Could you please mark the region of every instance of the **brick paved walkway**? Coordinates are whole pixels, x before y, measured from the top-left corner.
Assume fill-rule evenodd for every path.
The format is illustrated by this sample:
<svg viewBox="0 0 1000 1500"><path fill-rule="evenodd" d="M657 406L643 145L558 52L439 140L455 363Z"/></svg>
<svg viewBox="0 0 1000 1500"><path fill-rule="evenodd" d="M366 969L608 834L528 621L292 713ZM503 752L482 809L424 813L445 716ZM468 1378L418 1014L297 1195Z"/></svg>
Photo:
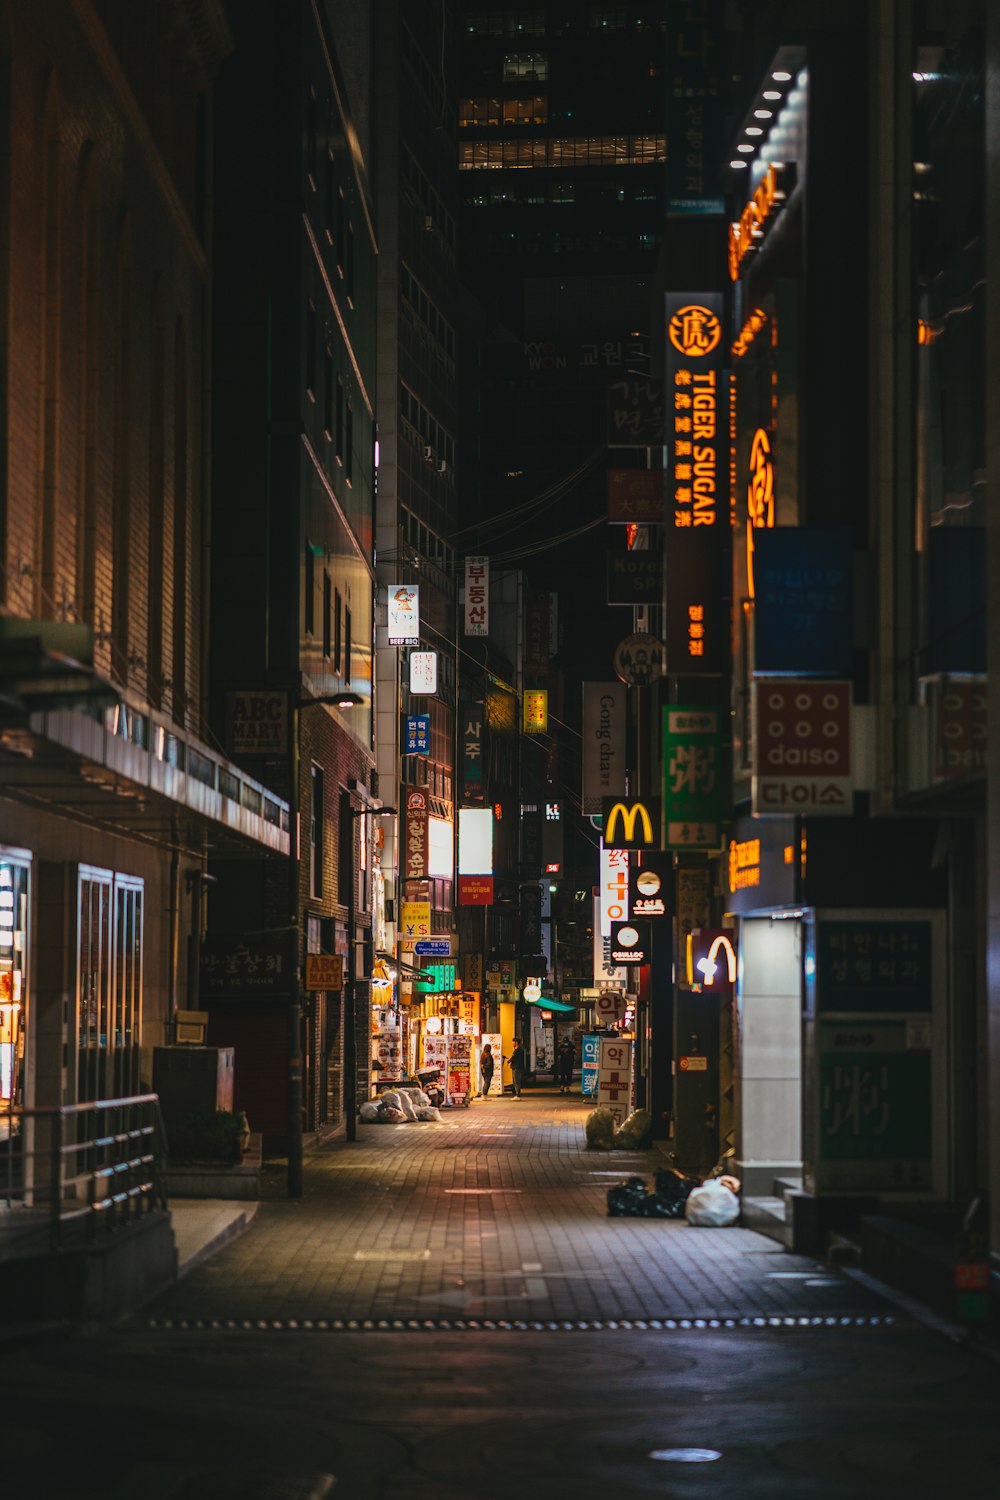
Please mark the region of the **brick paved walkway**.
<svg viewBox="0 0 1000 1500"><path fill-rule="evenodd" d="M303 1199L284 1198L284 1173L271 1172L267 1198L245 1233L212 1256L145 1312L159 1319L494 1319L498 1320L710 1318L882 1314L892 1310L865 1288L814 1260L790 1255L769 1239L745 1228L695 1229L680 1221L607 1218L605 1196L608 1186L635 1172L651 1186L659 1153L586 1151L583 1124L590 1106L579 1098L540 1090L517 1100L474 1101L468 1110L443 1112L442 1123L359 1126L357 1142L336 1141L306 1154Z"/></svg>

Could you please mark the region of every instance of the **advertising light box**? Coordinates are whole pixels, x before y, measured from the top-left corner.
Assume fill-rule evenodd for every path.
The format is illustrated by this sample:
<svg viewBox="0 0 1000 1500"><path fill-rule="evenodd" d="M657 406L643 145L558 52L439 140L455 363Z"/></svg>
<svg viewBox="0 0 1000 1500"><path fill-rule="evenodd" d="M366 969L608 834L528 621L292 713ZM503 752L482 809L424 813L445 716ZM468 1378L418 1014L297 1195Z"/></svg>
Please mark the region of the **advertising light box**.
<svg viewBox="0 0 1000 1500"><path fill-rule="evenodd" d="M493 871L493 809L463 808L458 811L458 865L460 875L491 875Z"/></svg>

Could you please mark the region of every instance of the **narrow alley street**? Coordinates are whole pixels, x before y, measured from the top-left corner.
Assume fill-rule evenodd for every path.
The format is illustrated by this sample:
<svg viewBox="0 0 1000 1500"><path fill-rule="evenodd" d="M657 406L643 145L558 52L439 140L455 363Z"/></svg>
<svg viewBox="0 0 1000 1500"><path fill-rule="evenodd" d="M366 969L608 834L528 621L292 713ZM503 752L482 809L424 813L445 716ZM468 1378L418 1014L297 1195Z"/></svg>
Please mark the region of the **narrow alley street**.
<svg viewBox="0 0 1000 1500"><path fill-rule="evenodd" d="M276 1167L248 1230L189 1271L172 1291L120 1327L41 1331L16 1348L18 1375L5 1404L10 1492L43 1500L450 1500L561 1497L693 1500L926 1500L954 1493L956 1455L961 1455L962 1500L992 1497L1000 1455L998 1363L935 1320L882 1297L876 1289L743 1228L695 1229L680 1221L609 1219L604 1206L607 1186L633 1171L651 1181L659 1152L599 1153L584 1149L586 1103L539 1090L444 1113L441 1123L360 1127L357 1142L330 1142L306 1155L304 1198L290 1201ZM97 1431L105 1434L109 1463L81 1468L76 1457Z"/></svg>

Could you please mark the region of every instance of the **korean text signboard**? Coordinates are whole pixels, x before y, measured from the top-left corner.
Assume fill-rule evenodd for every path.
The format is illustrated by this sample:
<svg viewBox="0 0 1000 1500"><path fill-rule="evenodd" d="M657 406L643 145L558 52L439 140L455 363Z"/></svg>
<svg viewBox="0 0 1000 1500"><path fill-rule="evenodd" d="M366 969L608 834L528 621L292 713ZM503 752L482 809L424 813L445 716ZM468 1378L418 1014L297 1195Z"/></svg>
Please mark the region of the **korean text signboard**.
<svg viewBox="0 0 1000 1500"><path fill-rule="evenodd" d="M722 215L726 201L718 189L718 164L723 135L722 73L724 24L722 0L689 0L685 5L669 7L667 38L667 137L670 144L666 169L668 215Z"/></svg>
<svg viewBox="0 0 1000 1500"><path fill-rule="evenodd" d="M666 298L667 444L668 477L667 496L668 523L678 528L724 528L728 523L728 385L724 368L725 344L722 335L723 298L720 293L669 293Z"/></svg>
<svg viewBox="0 0 1000 1500"><path fill-rule="evenodd" d="M430 901L405 901L401 901L399 934L402 951L415 952L416 942L430 937L431 924Z"/></svg>
<svg viewBox="0 0 1000 1500"><path fill-rule="evenodd" d="M599 989L606 987L619 987L624 990L628 970L613 963L611 956L611 946L610 925L607 934L601 933L601 904L599 898L595 898L593 905L593 983Z"/></svg>
<svg viewBox="0 0 1000 1500"><path fill-rule="evenodd" d="M489 632L489 558L484 556L466 557L465 564L465 604L464 635L469 636L486 636Z"/></svg>
<svg viewBox="0 0 1000 1500"><path fill-rule="evenodd" d="M428 815L426 797L422 791L410 791L407 796L405 841L405 880L418 880L426 878L428 873Z"/></svg>
<svg viewBox="0 0 1000 1500"><path fill-rule="evenodd" d="M411 651L409 658L409 690L411 694L432 695L437 693L438 671L438 654L434 651Z"/></svg>
<svg viewBox="0 0 1000 1500"><path fill-rule="evenodd" d="M714 529L674 530L666 536L666 598L665 631L667 669L670 673L684 676L720 674L729 651L729 618L723 604L724 593L721 563L721 538Z"/></svg>
<svg viewBox="0 0 1000 1500"><path fill-rule="evenodd" d="M720 846L722 817L724 812L724 780L722 712L719 708L676 705L664 708L664 847L671 849L713 849Z"/></svg>
<svg viewBox="0 0 1000 1500"><path fill-rule="evenodd" d="M662 381L630 376L611 381L608 395L608 446L643 447L659 446L663 443L664 421L664 389Z"/></svg>
<svg viewBox="0 0 1000 1500"><path fill-rule="evenodd" d="M657 551L630 551L608 553L608 604L626 606L662 603L663 567L661 554Z"/></svg>
<svg viewBox="0 0 1000 1500"><path fill-rule="evenodd" d="M406 715L406 723L405 754L429 755L430 747L429 743L430 715Z"/></svg>
<svg viewBox="0 0 1000 1500"><path fill-rule="evenodd" d="M853 810L851 744L852 684L846 681L787 679L758 679L752 684L753 740L752 808L755 814L800 812L827 815L849 815Z"/></svg>
<svg viewBox="0 0 1000 1500"><path fill-rule="evenodd" d="M629 914L629 855L627 851L605 847L602 841L599 858L600 880L599 894L600 906L600 931L602 936L610 938L612 924L628 920Z"/></svg>
<svg viewBox="0 0 1000 1500"><path fill-rule="evenodd" d="M229 942L207 938L202 943L200 977L202 994L213 999L264 999L287 994L290 988L291 968L290 944L276 940L260 938Z"/></svg>
<svg viewBox="0 0 1000 1500"><path fill-rule="evenodd" d="M616 1126L621 1124L626 1115L630 1112L632 1083L631 1069L632 1061L632 1041L616 1038L602 1037L600 1041L597 1088L597 1106L609 1109L614 1117Z"/></svg>
<svg viewBox="0 0 1000 1500"><path fill-rule="evenodd" d="M608 520L612 523L662 524L664 514L664 472L658 469L614 469L608 471Z"/></svg>
<svg viewBox="0 0 1000 1500"><path fill-rule="evenodd" d="M582 811L586 814L601 813L603 797L624 793L626 782L625 730L626 722L626 688L621 682L583 682Z"/></svg>
<svg viewBox="0 0 1000 1500"><path fill-rule="evenodd" d="M464 701L461 708L460 727L462 795L465 800L472 802L482 801L483 795L483 711L481 705Z"/></svg>
<svg viewBox="0 0 1000 1500"><path fill-rule="evenodd" d="M929 921L821 921L817 930L817 983L818 1007L822 1013L929 1012L932 1000L932 929Z"/></svg>

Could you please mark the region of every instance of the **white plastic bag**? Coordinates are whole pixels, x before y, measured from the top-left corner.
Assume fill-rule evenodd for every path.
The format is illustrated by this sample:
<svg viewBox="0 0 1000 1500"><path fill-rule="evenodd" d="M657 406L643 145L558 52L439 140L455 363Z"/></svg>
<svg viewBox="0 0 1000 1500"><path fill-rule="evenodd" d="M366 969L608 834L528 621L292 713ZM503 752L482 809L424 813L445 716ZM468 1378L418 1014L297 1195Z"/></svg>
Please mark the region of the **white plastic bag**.
<svg viewBox="0 0 1000 1500"><path fill-rule="evenodd" d="M412 1092L404 1087L395 1092L399 1102L398 1106L408 1121L415 1121L417 1117L417 1107Z"/></svg>
<svg viewBox="0 0 1000 1500"><path fill-rule="evenodd" d="M697 1227L725 1227L737 1222L740 1210L739 1198L729 1188L716 1179L712 1179L691 1190L686 1202L685 1215L690 1224Z"/></svg>
<svg viewBox="0 0 1000 1500"><path fill-rule="evenodd" d="M378 1106L376 1102L372 1100L368 1100L363 1102L360 1106L359 1111L360 1119L366 1123L375 1123L378 1118Z"/></svg>

